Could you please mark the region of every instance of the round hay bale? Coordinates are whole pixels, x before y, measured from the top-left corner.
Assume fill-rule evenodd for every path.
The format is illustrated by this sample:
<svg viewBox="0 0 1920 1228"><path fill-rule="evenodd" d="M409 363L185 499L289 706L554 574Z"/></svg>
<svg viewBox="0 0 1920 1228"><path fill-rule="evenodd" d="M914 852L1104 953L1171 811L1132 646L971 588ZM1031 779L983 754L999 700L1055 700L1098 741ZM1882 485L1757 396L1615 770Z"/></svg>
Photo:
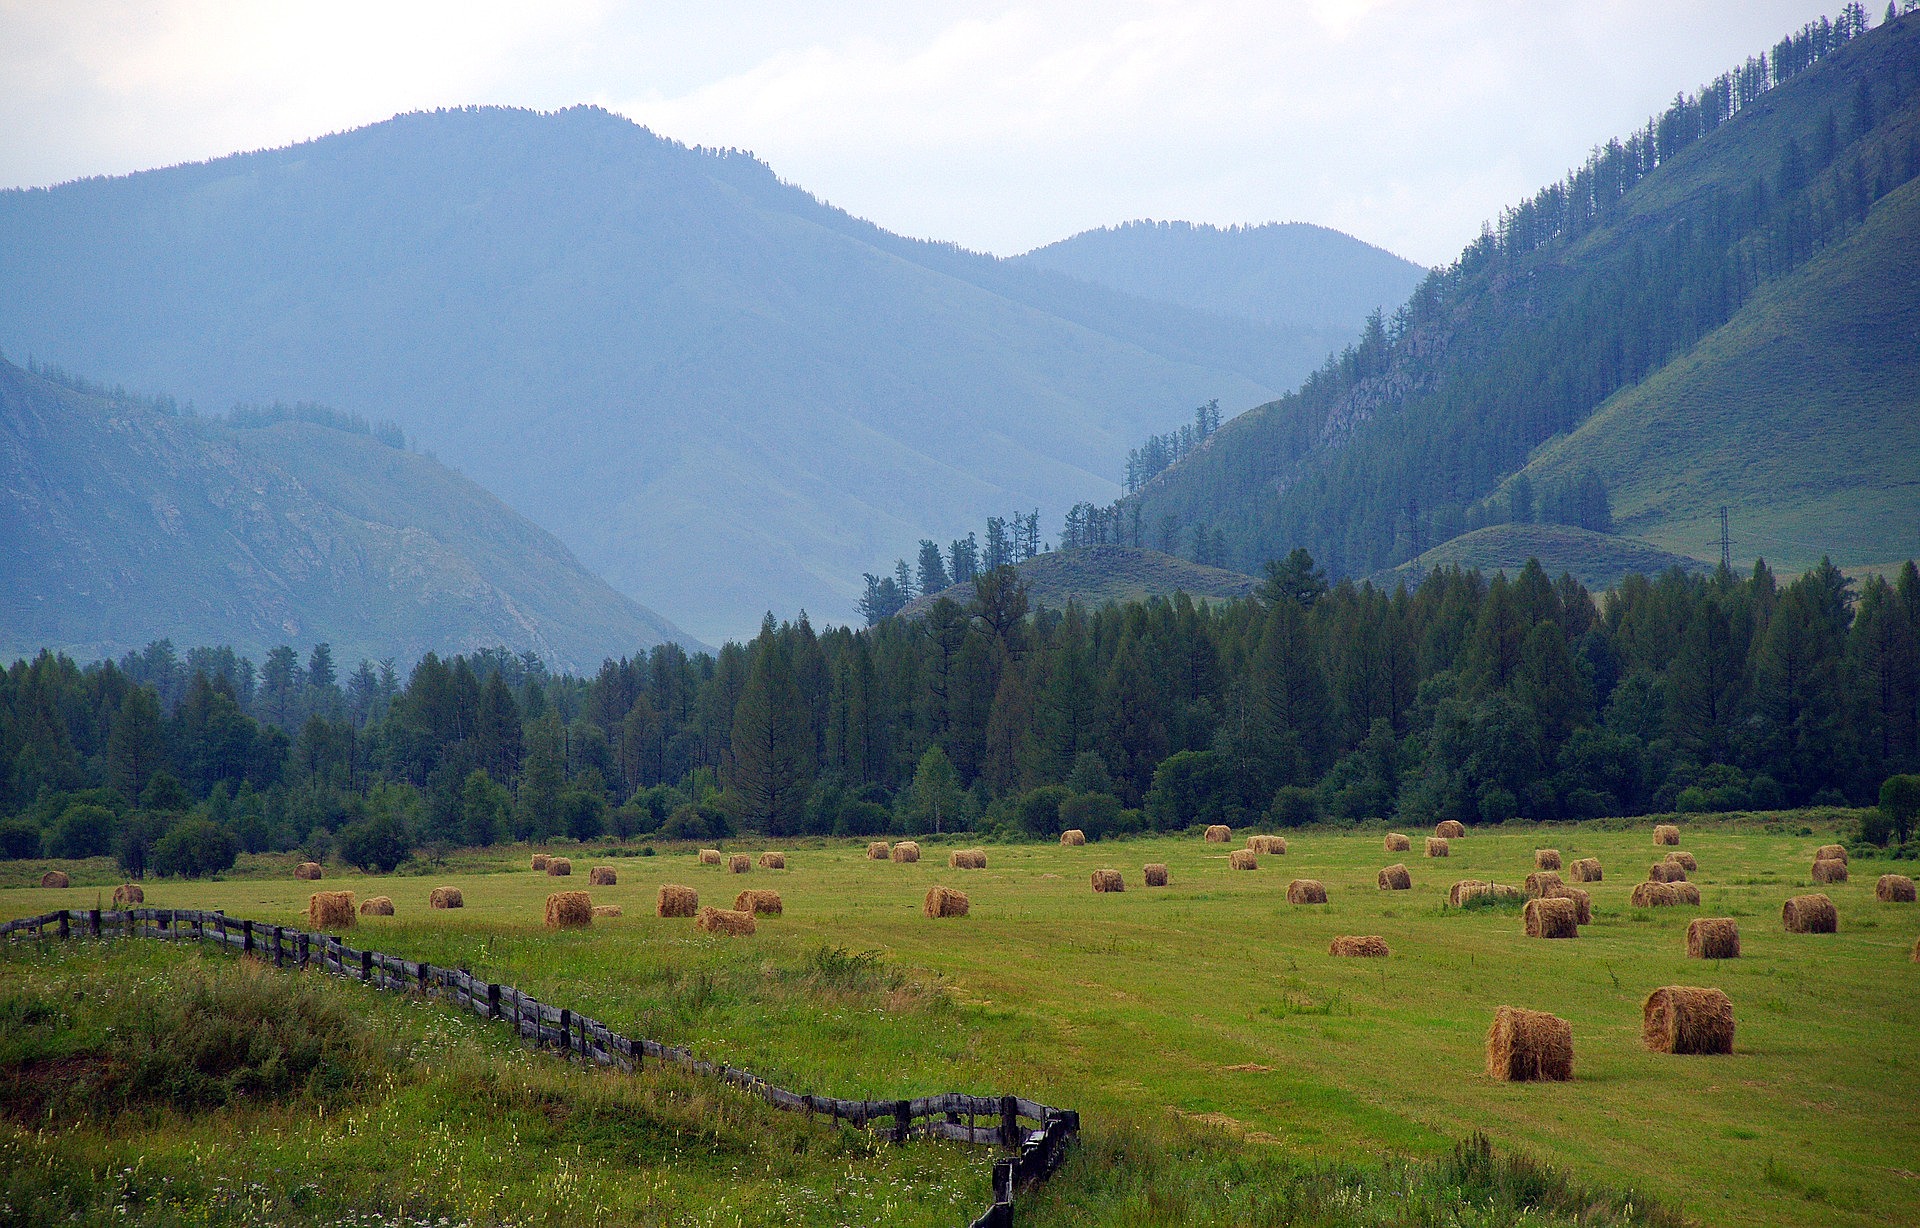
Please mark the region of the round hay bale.
<svg viewBox="0 0 1920 1228"><path fill-rule="evenodd" d="M1258 864L1257 855L1250 849L1238 849L1230 852L1228 862L1230 868L1236 870L1256 870Z"/></svg>
<svg viewBox="0 0 1920 1228"><path fill-rule="evenodd" d="M1496 903L1521 902L1525 895L1519 887L1469 879L1456 882L1450 890L1448 899L1450 906L1458 907L1474 899L1485 898Z"/></svg>
<svg viewBox="0 0 1920 1228"><path fill-rule="evenodd" d="M1782 913L1783 924L1786 931L1792 933L1837 933L1837 911L1831 899L1824 894L1809 894L1790 898L1784 903Z"/></svg>
<svg viewBox="0 0 1920 1228"><path fill-rule="evenodd" d="M1298 879L1289 883L1287 890L1287 900L1290 904L1303 905L1327 904L1328 900L1326 889L1322 883L1316 880Z"/></svg>
<svg viewBox="0 0 1920 1228"><path fill-rule="evenodd" d="M969 914L970 902L968 896L962 892L941 886L934 886L929 888L923 902L923 915L929 918L963 917Z"/></svg>
<svg viewBox="0 0 1920 1228"><path fill-rule="evenodd" d="M1813 860L1837 860L1844 863L1849 861L1849 856L1845 846L1838 844L1827 844L1816 849Z"/></svg>
<svg viewBox="0 0 1920 1228"><path fill-rule="evenodd" d="M430 893L430 909L455 909L464 907L463 895L459 888L442 886L434 888Z"/></svg>
<svg viewBox="0 0 1920 1228"><path fill-rule="evenodd" d="M869 842L866 855L868 860L888 860L890 852L890 845L884 841Z"/></svg>
<svg viewBox="0 0 1920 1228"><path fill-rule="evenodd" d="M1653 864L1649 870L1648 881L1670 883L1687 881L1687 872L1683 866L1669 861L1661 861Z"/></svg>
<svg viewBox="0 0 1920 1228"><path fill-rule="evenodd" d="M751 872L753 860L749 854L737 853L728 855L726 864L729 874L741 874Z"/></svg>
<svg viewBox="0 0 1920 1228"><path fill-rule="evenodd" d="M682 885L664 884L657 891L656 915L660 917L690 917L696 915L699 907L697 890Z"/></svg>
<svg viewBox="0 0 1920 1228"><path fill-rule="evenodd" d="M1078 828L1061 831L1059 841L1062 846L1083 846L1087 843L1084 831Z"/></svg>
<svg viewBox="0 0 1920 1228"><path fill-rule="evenodd" d="M571 864L569 859L561 857L552 857L548 859L545 873L550 877L571 876Z"/></svg>
<svg viewBox="0 0 1920 1228"><path fill-rule="evenodd" d="M758 857L758 865L764 869L774 869L783 870L787 868L784 852L774 851L763 851Z"/></svg>
<svg viewBox="0 0 1920 1228"><path fill-rule="evenodd" d="M1330 944L1329 955L1337 957L1384 958L1390 955L1389 947L1383 937L1376 935L1359 936L1336 936Z"/></svg>
<svg viewBox="0 0 1920 1228"><path fill-rule="evenodd" d="M1558 871L1562 869L1562 859L1558 850L1546 848L1535 849L1534 855L1536 870L1543 871Z"/></svg>
<svg viewBox="0 0 1920 1228"><path fill-rule="evenodd" d="M1596 858L1581 858L1569 863L1568 872L1573 882L1603 882L1603 871L1600 861Z"/></svg>
<svg viewBox="0 0 1920 1228"><path fill-rule="evenodd" d="M1567 1081L1573 1077L1573 1045L1571 1023L1550 1014L1502 1005L1498 1007L1486 1043L1486 1071L1489 1076L1499 1081Z"/></svg>
<svg viewBox="0 0 1920 1228"><path fill-rule="evenodd" d="M1209 842L1228 842L1231 838L1231 829L1228 825L1215 824L1207 827L1204 834L1204 841Z"/></svg>
<svg viewBox="0 0 1920 1228"><path fill-rule="evenodd" d="M543 853L533 853L530 858L530 868L535 871L544 873L548 867L550 859L548 855Z"/></svg>
<svg viewBox="0 0 1920 1228"><path fill-rule="evenodd" d="M328 931L351 928L355 923L354 893L350 891L326 891L313 893L310 897L307 912L309 927L317 931Z"/></svg>
<svg viewBox="0 0 1920 1228"><path fill-rule="evenodd" d="M1124 892L1124 878L1120 871L1113 869L1097 869L1091 872L1090 878L1092 890L1097 893Z"/></svg>
<svg viewBox="0 0 1920 1228"><path fill-rule="evenodd" d="M1432 858L1449 856L1450 850L1449 839L1444 837L1428 837L1425 842L1425 856Z"/></svg>
<svg viewBox="0 0 1920 1228"><path fill-rule="evenodd" d="M1546 939L1578 938L1578 910L1574 901L1560 898L1538 898L1527 901L1523 912L1526 937Z"/></svg>
<svg viewBox="0 0 1920 1228"><path fill-rule="evenodd" d="M1835 859L1821 859L1813 863L1811 874L1813 881L1824 884L1845 883L1849 878L1849 863Z"/></svg>
<svg viewBox="0 0 1920 1228"><path fill-rule="evenodd" d="M1143 868L1144 884L1149 887L1164 887L1169 885L1170 879L1168 867L1162 863L1148 863Z"/></svg>
<svg viewBox="0 0 1920 1228"><path fill-rule="evenodd" d="M1592 925L1591 894L1586 890L1563 885L1559 885L1549 889L1544 898L1563 899L1573 902L1576 908L1576 923L1581 926Z"/></svg>
<svg viewBox="0 0 1920 1228"><path fill-rule="evenodd" d="M1449 891L1448 902L1450 906L1457 907L1465 901L1482 893L1482 889L1489 887L1491 884L1478 880L1469 879L1457 881Z"/></svg>
<svg viewBox="0 0 1920 1228"><path fill-rule="evenodd" d="M1412 848L1410 839L1407 835L1400 833L1389 833L1384 837L1383 846L1385 852L1409 852Z"/></svg>
<svg viewBox="0 0 1920 1228"><path fill-rule="evenodd" d="M1666 854L1664 860L1669 863L1678 865L1689 874L1698 871L1698 861L1690 852L1676 850Z"/></svg>
<svg viewBox="0 0 1920 1228"><path fill-rule="evenodd" d="M131 883L127 883L115 888L112 899L115 906L139 905L145 902L144 892L141 886Z"/></svg>
<svg viewBox="0 0 1920 1228"><path fill-rule="evenodd" d="M1445 820L1435 825L1434 836L1443 839L1465 838L1467 831L1463 824L1455 820Z"/></svg>
<svg viewBox="0 0 1920 1228"><path fill-rule="evenodd" d="M903 841L893 845L889 852L889 856L892 862L901 864L916 863L920 860L921 850L917 842L909 841Z"/></svg>
<svg viewBox="0 0 1920 1228"><path fill-rule="evenodd" d="M719 865L723 863L722 853L716 849L701 849L698 853L699 863L705 865Z"/></svg>
<svg viewBox="0 0 1920 1228"><path fill-rule="evenodd" d="M1701 902L1701 895L1698 886L1690 882L1683 881L1667 884L1675 894L1675 903L1679 905L1698 906Z"/></svg>
<svg viewBox="0 0 1920 1228"><path fill-rule="evenodd" d="M987 855L984 849L954 850L949 854L949 868L972 869L983 869L987 867Z"/></svg>
<svg viewBox="0 0 1920 1228"><path fill-rule="evenodd" d="M394 905L389 897L383 895L369 898L360 904L358 912L362 915L390 916L394 915Z"/></svg>
<svg viewBox="0 0 1920 1228"><path fill-rule="evenodd" d="M737 895L733 906L734 910L759 915L779 916L783 914L783 904L778 891L766 889L750 889L742 891Z"/></svg>
<svg viewBox="0 0 1920 1228"><path fill-rule="evenodd" d="M563 891L550 894L546 899L545 922L547 928L558 929L587 927L591 925L594 914L589 893L584 891Z"/></svg>
<svg viewBox="0 0 1920 1228"><path fill-rule="evenodd" d="M1528 899L1549 897L1554 890L1565 886L1559 873L1548 870L1531 872L1524 879L1524 893Z"/></svg>
<svg viewBox="0 0 1920 1228"><path fill-rule="evenodd" d="M1739 958L1741 954L1739 930L1735 918L1695 918L1689 924L1687 932L1687 953L1689 958L1708 959L1724 959Z"/></svg>
<svg viewBox="0 0 1920 1228"><path fill-rule="evenodd" d="M1410 873L1404 864L1395 864L1379 870L1377 877L1378 887L1382 890L1408 890L1412 887Z"/></svg>
<svg viewBox="0 0 1920 1228"><path fill-rule="evenodd" d="M612 886L617 885L617 872L611 867L600 866L590 869L588 880L590 886Z"/></svg>
<svg viewBox="0 0 1920 1228"><path fill-rule="evenodd" d="M1911 903L1916 902L1916 889L1914 881L1909 877L1892 873L1880 876L1876 884L1876 899L1882 902L1900 902Z"/></svg>
<svg viewBox="0 0 1920 1228"><path fill-rule="evenodd" d="M1642 1042L1649 1051L1680 1055L1729 1054L1733 1049L1735 1022L1732 1004L1725 992L1715 988L1668 986L1655 989L1644 1002Z"/></svg>
<svg viewBox="0 0 1920 1228"><path fill-rule="evenodd" d="M1649 907L1670 906L1678 904L1681 898L1680 894L1671 883L1648 881L1636 885L1632 891L1631 904L1635 907Z"/></svg>
<svg viewBox="0 0 1920 1228"><path fill-rule="evenodd" d="M1664 845L1677 846L1680 841L1679 828L1674 825L1663 824L1655 826L1653 830L1653 841L1655 845Z"/></svg>
<svg viewBox="0 0 1920 1228"><path fill-rule="evenodd" d="M1249 851L1260 854L1284 855L1287 851L1287 843L1284 837L1273 835L1255 835L1248 837L1246 846Z"/></svg>
<svg viewBox="0 0 1920 1228"><path fill-rule="evenodd" d="M988 856L984 848L976 848L966 851L970 860L969 868L984 869L988 867Z"/></svg>
<svg viewBox="0 0 1920 1228"><path fill-rule="evenodd" d="M295 880L320 880L323 876L323 867L317 862L303 862L296 865L294 872Z"/></svg>
<svg viewBox="0 0 1920 1228"><path fill-rule="evenodd" d="M617 918L623 915L622 905L593 905L591 910L593 918Z"/></svg>
<svg viewBox="0 0 1920 1228"><path fill-rule="evenodd" d="M702 906L695 919L695 927L698 931L728 936L752 936L757 928L753 914L745 911L720 909L710 906Z"/></svg>

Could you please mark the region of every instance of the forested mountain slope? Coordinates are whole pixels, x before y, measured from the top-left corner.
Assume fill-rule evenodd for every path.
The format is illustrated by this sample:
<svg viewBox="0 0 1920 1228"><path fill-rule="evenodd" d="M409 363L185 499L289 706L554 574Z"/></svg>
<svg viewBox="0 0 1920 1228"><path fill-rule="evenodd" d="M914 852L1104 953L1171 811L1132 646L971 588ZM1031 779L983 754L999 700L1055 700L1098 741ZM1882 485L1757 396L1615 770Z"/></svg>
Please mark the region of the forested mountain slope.
<svg viewBox="0 0 1920 1228"><path fill-rule="evenodd" d="M1295 382L1346 338L1322 328L1290 329L1149 302L1045 270L890 234L821 203L745 153L686 148L596 108L546 114L491 108L413 115L287 148L129 176L0 194L0 346L134 387L162 388L216 411L236 401L313 400L401 423L422 443L566 541L588 566L710 639L750 630L768 606L850 618L863 568L993 514L1115 496L1128 447L1212 398L1244 408Z"/></svg>
<svg viewBox="0 0 1920 1228"><path fill-rule="evenodd" d="M1224 542L1226 563L1246 570L1302 544L1337 574L1371 575L1488 524L1554 522L1609 533L1615 520L1672 550L1717 561L1716 527L1701 523L1701 510L1730 502L1754 529L1736 556L1877 563L1911 552L1920 490L1891 476L1913 468L1912 230L1904 187L1920 172L1920 14L1868 29L1856 5L1838 23L1819 22L1676 104L1625 141L1611 142L1571 176L1503 214L1498 225L1419 287L1407 308L1282 399L1238 417L1141 491L1141 519ZM1576 431L1614 396L1620 398L1583 441L1548 448L1526 482L1509 481L1552 441ZM1819 331L1782 347L1794 329ZM1671 382L1645 382L1673 364Z"/></svg>
<svg viewBox="0 0 1920 1228"><path fill-rule="evenodd" d="M330 641L339 660L395 657L403 664L424 654L504 646L580 669L668 641L695 643L671 624L626 598L582 567L557 540L439 462L360 432L265 413L256 427L178 415L124 398L87 394L0 361L0 657L29 656L46 646L84 660L117 655L163 637L182 645L225 644L260 657L271 645Z"/></svg>
<svg viewBox="0 0 1920 1228"><path fill-rule="evenodd" d="M1221 600L1251 596L1260 582L1253 576L1195 563L1155 550L1115 544L1105 544L1043 552L1014 566L1031 604L1062 610L1070 600L1092 609L1110 602L1129 602L1184 593L1196 599ZM924 594L904 607L901 614L910 617L925 613L942 596L964 605L974 599L975 587L971 581L931 594Z"/></svg>
<svg viewBox="0 0 1920 1228"><path fill-rule="evenodd" d="M1451 567L1470 568L1489 576L1498 573L1517 575L1533 560L1555 577L1570 574L1589 590L1610 590L1630 575L1659 576L1675 568L1702 573L1709 569L1697 560L1657 548L1642 541L1559 524L1501 524L1472 531L1434 547L1413 560L1371 578L1384 589L1415 584L1429 571Z"/></svg>

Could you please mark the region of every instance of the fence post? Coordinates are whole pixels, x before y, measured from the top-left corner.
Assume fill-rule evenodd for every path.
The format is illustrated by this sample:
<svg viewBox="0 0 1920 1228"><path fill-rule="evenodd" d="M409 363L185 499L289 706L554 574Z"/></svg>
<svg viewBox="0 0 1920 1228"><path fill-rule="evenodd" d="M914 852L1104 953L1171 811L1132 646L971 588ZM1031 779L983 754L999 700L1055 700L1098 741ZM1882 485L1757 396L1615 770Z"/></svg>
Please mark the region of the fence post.
<svg viewBox="0 0 1920 1228"><path fill-rule="evenodd" d="M299 931L296 940L296 959L298 967L304 971L309 966L310 958L310 935L305 931Z"/></svg>
<svg viewBox="0 0 1920 1228"><path fill-rule="evenodd" d="M910 1102L906 1100L897 1100L894 1106L893 1142L897 1145L904 1145L908 1139L911 1116Z"/></svg>
<svg viewBox="0 0 1920 1228"><path fill-rule="evenodd" d="M98 939L101 935L101 909L96 908L88 910L87 916L88 936Z"/></svg>
<svg viewBox="0 0 1920 1228"><path fill-rule="evenodd" d="M1002 1146L1012 1149L1019 1148L1021 1140L1018 1121L1017 1097L1008 1095L1001 1098L1000 1110L1001 1122L1000 1130Z"/></svg>
<svg viewBox="0 0 1920 1228"><path fill-rule="evenodd" d="M497 983L487 983L487 1020L498 1020L501 1016L501 989Z"/></svg>
<svg viewBox="0 0 1920 1228"><path fill-rule="evenodd" d="M360 954L360 960L359 979L363 982L370 982L372 974L372 959L373 951L364 949Z"/></svg>
<svg viewBox="0 0 1920 1228"><path fill-rule="evenodd" d="M242 948L243 954L251 954L255 951L254 932L254 923L250 920L242 920Z"/></svg>
<svg viewBox="0 0 1920 1228"><path fill-rule="evenodd" d="M1000 1159L995 1162L992 1175L993 1203L997 1205L1011 1205L1014 1198L1015 1161L1011 1159Z"/></svg>
<svg viewBox="0 0 1920 1228"><path fill-rule="evenodd" d="M58 915L58 924L57 931L59 939L66 940L70 935L70 923L68 910L62 909Z"/></svg>
<svg viewBox="0 0 1920 1228"><path fill-rule="evenodd" d="M561 1008L560 1013L559 1025L562 1036L562 1046L570 1051L571 1045L572 1014L569 1008Z"/></svg>

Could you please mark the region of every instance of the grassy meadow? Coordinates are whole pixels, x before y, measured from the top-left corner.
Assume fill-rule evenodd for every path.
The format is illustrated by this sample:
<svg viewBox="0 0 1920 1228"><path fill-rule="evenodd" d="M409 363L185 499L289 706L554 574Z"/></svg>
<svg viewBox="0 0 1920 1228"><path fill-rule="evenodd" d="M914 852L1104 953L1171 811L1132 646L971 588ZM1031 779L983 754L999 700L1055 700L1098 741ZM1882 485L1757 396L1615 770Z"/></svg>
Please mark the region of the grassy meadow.
<svg viewBox="0 0 1920 1228"><path fill-rule="evenodd" d="M1496 1157L1531 1157L1562 1173L1567 1214L1524 1223L1642 1222L1647 1201L1701 1223L1865 1225L1908 1219L1920 1188L1920 965L1911 961L1920 908L1875 902L1874 879L1899 865L1855 859L1851 882L1827 887L1841 917L1838 935L1784 934L1779 904L1808 885L1813 848L1836 837L1831 817L1790 814L1686 822L1681 846L1699 859L1700 908L1632 909L1628 895L1658 856L1647 821L1477 830L1441 859L1382 851L1380 831L1300 831L1252 872L1227 869L1227 847L1190 835L1075 846L989 845L986 870L948 869L950 842L925 841L919 864L867 861L864 842L790 842L787 871L700 866L692 849L561 848L575 872L562 882L528 871L525 848L459 855L426 875L330 873L320 886L394 898L396 917L361 917L350 942L485 973L634 1034L689 1046L792 1087L847 1097L1012 1091L1080 1111L1087 1131L1077 1158L1020 1213L1032 1223L1520 1223L1469 1205L1543 1176L1492 1172L1459 1144L1484 1132ZM527 1056L502 1030L354 986L326 981L311 991L343 1002L410 1055L331 1115L304 1102L195 1115L157 1109L50 1131L23 1120L17 1088L0 1168L20 1173L68 1166L209 1172L302 1171L296 1155L346 1175L371 1162L381 1179L343 1176L312 1207L384 1206L391 1217L483 1222L958 1223L985 1206L990 1152L927 1142L896 1151L663 1071L634 1079ZM233 959L144 943L105 950L84 943L0 953L0 1022L11 1028L70 982L81 1000L221 973ZM1575 942L1525 939L1517 907L1448 909L1446 888L1463 877L1520 884L1539 846L1603 860L1591 924ZM1500 1003L1550 1011L1573 1022L1574 1082L1507 1086L1482 1074L1484 1034ZM1673 1058L1640 1046L1641 1001L1665 984L1716 985L1733 998L1739 1029L1733 1056ZM148 882L147 902L296 924L312 885L292 880L290 859L249 858L222 882ZM786 909L750 938L713 938L652 914L656 888L682 882L723 907L745 886L779 889ZM107 902L112 867L85 864L65 891L27 886L30 862L0 867L0 917ZM560 935L542 928L543 899L556 886L582 889L594 864L615 866L620 882L591 892L626 915ZM1745 957L1715 964L1685 959L1685 925L1700 915L1738 918ZM1334 960L1326 946L1338 934L1382 934L1393 949L1387 960ZM918 906L933 883L969 892L969 917L929 921ZM1288 906L1284 888L1296 876L1325 882L1328 906ZM294 1210L288 1176L263 1188L261 1223ZM1087 876L1101 866L1126 872L1124 894L1093 894ZM437 884L461 887L465 909L430 912L426 895ZM1414 889L1379 891L1378 869L1404 860ZM1141 864L1168 863L1170 887L1142 887ZM221 1222L248 1222L229 1194ZM609 1123L638 1123L634 1144Z"/></svg>

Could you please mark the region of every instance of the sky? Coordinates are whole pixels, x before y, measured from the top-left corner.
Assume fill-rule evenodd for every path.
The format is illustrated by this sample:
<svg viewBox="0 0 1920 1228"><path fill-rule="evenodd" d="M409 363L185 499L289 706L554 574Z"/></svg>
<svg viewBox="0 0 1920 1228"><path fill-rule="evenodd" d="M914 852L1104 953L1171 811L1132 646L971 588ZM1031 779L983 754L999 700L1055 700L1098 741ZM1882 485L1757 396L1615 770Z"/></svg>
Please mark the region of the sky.
<svg viewBox="0 0 1920 1228"><path fill-rule="evenodd" d="M1484 223L1669 102L1839 4L1805 0L1102 0L1098 2L669 0L663 2L455 0L0 0L0 187L39 186L285 144L424 108L487 103L550 109L595 102L685 143L750 150L817 196L897 232L1009 255L1091 228L1144 217L1228 224L1299 220L1334 227L1428 265L1447 263Z"/></svg>

